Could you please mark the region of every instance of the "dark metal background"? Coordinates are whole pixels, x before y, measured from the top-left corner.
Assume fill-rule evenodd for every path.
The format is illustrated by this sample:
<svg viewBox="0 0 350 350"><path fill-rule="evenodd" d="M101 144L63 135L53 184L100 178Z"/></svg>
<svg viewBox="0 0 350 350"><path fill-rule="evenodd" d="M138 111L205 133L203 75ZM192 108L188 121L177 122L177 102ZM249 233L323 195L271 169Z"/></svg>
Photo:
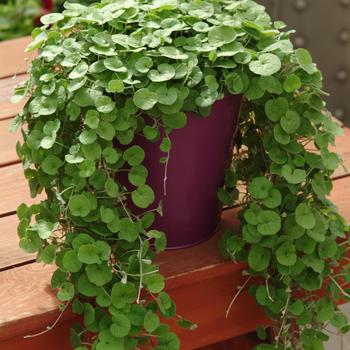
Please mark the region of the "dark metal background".
<svg viewBox="0 0 350 350"><path fill-rule="evenodd" d="M267 7L269 12L273 19L283 20L287 25L289 29L296 29L297 33L293 35L293 41L296 47L304 47L310 50L315 61L323 72L324 78L324 90L331 94L327 99L328 103L328 107L336 116L350 126L350 0L256 0Z"/></svg>

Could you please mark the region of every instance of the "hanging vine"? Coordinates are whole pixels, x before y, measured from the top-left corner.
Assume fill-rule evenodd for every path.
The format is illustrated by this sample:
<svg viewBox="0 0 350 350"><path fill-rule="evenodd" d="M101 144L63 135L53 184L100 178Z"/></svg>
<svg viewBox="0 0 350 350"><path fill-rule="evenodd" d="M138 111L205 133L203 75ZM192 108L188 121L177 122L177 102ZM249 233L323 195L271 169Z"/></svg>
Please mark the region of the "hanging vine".
<svg viewBox="0 0 350 350"><path fill-rule="evenodd" d="M332 189L331 176L340 163L340 157L327 149L343 131L324 108L321 74L305 49L294 49L282 22L272 22L263 7L250 0L152 0L103 1L89 7L76 3L66 3L62 14L56 13L42 16L43 27L33 30L33 41L26 51L39 50L39 57L32 62L28 81L17 88L14 100L29 96L27 104L15 120L13 128L22 126L24 142L17 147L33 198L44 191L47 197L39 204L28 206L23 204L18 208L20 245L26 251L37 254L37 261L57 265L51 284L64 306L71 302L73 312L83 315L83 328L74 328L71 342L74 349L118 350L145 347L161 350L176 350L180 348L179 338L159 318L175 318L180 326L193 327L191 323L177 315L175 304L164 290L164 279L154 261L155 255L166 248L166 235L151 226L160 210L152 189L147 183L148 172L143 164L145 151L133 142L135 135L143 135L150 143L159 140L162 130L167 134L186 125L186 112L195 112L203 117L209 114L213 104L228 94L243 95L243 103L233 161L225 176L225 184L218 195L225 205L241 202L239 233L226 232L220 248L226 258L248 262L248 276L260 276L264 282L249 288L257 301L276 322L275 345L260 345L258 349L322 349L327 337L323 329L330 323L344 333L349 328L347 318L338 310L337 301L349 297L343 283L349 281L348 267L341 264L348 249L347 224L327 197ZM171 139L166 135L161 144L165 169L164 185L166 190L167 166L171 152ZM155 122L150 126L145 120L145 114ZM244 194L238 197L237 185Z"/></svg>

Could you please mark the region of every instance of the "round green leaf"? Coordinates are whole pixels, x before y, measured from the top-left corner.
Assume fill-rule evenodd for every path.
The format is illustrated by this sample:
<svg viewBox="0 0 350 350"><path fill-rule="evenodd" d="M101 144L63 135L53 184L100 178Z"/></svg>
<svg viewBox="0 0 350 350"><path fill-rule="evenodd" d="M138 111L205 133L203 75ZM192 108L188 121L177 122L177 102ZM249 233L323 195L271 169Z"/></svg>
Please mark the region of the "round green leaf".
<svg viewBox="0 0 350 350"><path fill-rule="evenodd" d="M60 158L54 155L48 155L44 160L41 165L42 170L47 174L52 176L57 174L59 169L61 168L63 164Z"/></svg>
<svg viewBox="0 0 350 350"><path fill-rule="evenodd" d="M295 247L293 243L287 242L285 243L284 243L277 249L276 254L277 260L281 265L288 266L292 266L296 263L297 259L297 256L295 252Z"/></svg>
<svg viewBox="0 0 350 350"><path fill-rule="evenodd" d="M107 58L103 61L104 66L109 70L115 72L119 72L119 73L128 71L127 70L122 61L116 56L113 57Z"/></svg>
<svg viewBox="0 0 350 350"><path fill-rule="evenodd" d="M287 76L283 84L283 87L285 91L291 93L297 90L301 87L302 84L300 78L295 74L291 74Z"/></svg>
<svg viewBox="0 0 350 350"><path fill-rule="evenodd" d="M64 17L61 13L49 13L51 14L47 14L41 17L40 20L42 24L47 25L53 24L65 18Z"/></svg>
<svg viewBox="0 0 350 350"><path fill-rule="evenodd" d="M113 111L115 107L115 104L112 99L108 96L101 95L96 98L95 103L97 110L101 113L109 113Z"/></svg>
<svg viewBox="0 0 350 350"><path fill-rule="evenodd" d="M78 257L81 262L87 264L99 264L101 261L99 255L100 252L97 246L93 244L85 244L81 246L80 245L78 252Z"/></svg>
<svg viewBox="0 0 350 350"><path fill-rule="evenodd" d="M305 181L307 175L305 171L306 170L299 169L295 169L293 170L290 165L287 164L282 167L281 175L291 184L299 184Z"/></svg>
<svg viewBox="0 0 350 350"><path fill-rule="evenodd" d="M253 225L257 225L258 223L258 216L262 209L257 205L258 204L253 203L244 211L244 218L247 222L248 224Z"/></svg>
<svg viewBox="0 0 350 350"><path fill-rule="evenodd" d="M129 304L133 303L136 299L137 295L137 291L134 285L133 284L129 282L125 284L119 283L114 284L112 290L111 296L112 300L112 304L117 308L122 308Z"/></svg>
<svg viewBox="0 0 350 350"><path fill-rule="evenodd" d="M147 168L141 165L137 165L139 166L133 166L128 174L128 178L129 182L135 186L140 186L144 184L145 184L148 175L148 171Z"/></svg>
<svg viewBox="0 0 350 350"><path fill-rule="evenodd" d="M68 77L70 78L68 79L76 79L84 77L88 71L89 67L87 63L83 61L77 65L71 72Z"/></svg>
<svg viewBox="0 0 350 350"><path fill-rule="evenodd" d="M302 203L297 206L295 214L296 216L296 222L302 227L309 230L310 229L314 228L316 224L316 220L312 210L307 204L303 203Z"/></svg>
<svg viewBox="0 0 350 350"><path fill-rule="evenodd" d="M312 62L312 58L308 50L307 50L303 48L300 48L295 51L295 56L297 61L301 68L307 72L308 74L312 74L316 72L317 72L317 70L316 65Z"/></svg>
<svg viewBox="0 0 350 350"><path fill-rule="evenodd" d="M165 114L163 115L163 119L165 126L170 128L173 129L179 129L183 128L186 124L187 120L187 118L186 114L182 112L177 112L179 113L169 114Z"/></svg>
<svg viewBox="0 0 350 350"><path fill-rule="evenodd" d="M278 72L281 68L281 62L278 56L275 55L270 53L264 53L259 56L258 60L249 62L249 67L252 72L258 75L265 76L269 76L274 74Z"/></svg>
<svg viewBox="0 0 350 350"><path fill-rule="evenodd" d="M158 102L165 105L171 105L175 103L178 97L178 90L175 88L168 88L170 89L164 88L158 88L156 92L158 97L157 98Z"/></svg>
<svg viewBox="0 0 350 350"><path fill-rule="evenodd" d="M110 331L111 330L105 329L99 332L99 340L96 346L96 350L124 350L125 348L124 342L125 344L124 338L118 338L114 337Z"/></svg>
<svg viewBox="0 0 350 350"><path fill-rule="evenodd" d="M257 177L259 178L254 178L248 187L248 190L252 197L256 199L264 199L268 197L270 191L273 187L272 183L267 179L264 177Z"/></svg>
<svg viewBox="0 0 350 350"><path fill-rule="evenodd" d="M85 159L83 162L79 163L78 167L79 169L79 176L83 178L86 178L90 176L95 172L96 168L95 162L93 160L89 159Z"/></svg>
<svg viewBox="0 0 350 350"><path fill-rule="evenodd" d="M103 286L110 282L112 278L112 274L111 270L106 263L101 263L103 264L91 264L86 267L86 273L88 277L89 281L98 286Z"/></svg>
<svg viewBox="0 0 350 350"><path fill-rule="evenodd" d="M291 134L295 133L299 128L301 123L300 117L299 116L297 112L289 110L286 114L282 116L280 123L282 128L286 133Z"/></svg>
<svg viewBox="0 0 350 350"><path fill-rule="evenodd" d="M145 156L145 152L144 151L140 146L136 145L135 145L133 146L132 146L125 151L123 155L124 160L126 160L130 166L137 166L141 164L144 160Z"/></svg>
<svg viewBox="0 0 350 350"><path fill-rule="evenodd" d="M159 47L159 52L161 53L163 57L166 57L171 59L180 60L184 60L188 58L188 56L189 55L185 54L175 47L169 46L165 46L160 48Z"/></svg>
<svg viewBox="0 0 350 350"><path fill-rule="evenodd" d="M160 323L159 317L155 313L150 310L145 314L143 325L147 332L151 333L153 332L159 327Z"/></svg>
<svg viewBox="0 0 350 350"><path fill-rule="evenodd" d="M237 38L237 34L233 27L225 26L214 26L208 33L208 37L209 43L210 43L216 46L220 46L224 44L230 43L236 39Z"/></svg>
<svg viewBox="0 0 350 350"><path fill-rule="evenodd" d="M146 56L138 59L135 64L135 68L138 72L143 73L147 73L153 65L153 62L151 58Z"/></svg>
<svg viewBox="0 0 350 350"><path fill-rule="evenodd" d="M105 183L105 190L108 195L113 198L116 198L118 194L119 191L119 187L117 183L113 180L112 179L108 179Z"/></svg>
<svg viewBox="0 0 350 350"><path fill-rule="evenodd" d="M287 145L289 144L291 140L291 136L289 134L284 131L280 125L275 125L273 132L274 137L277 142L283 145Z"/></svg>
<svg viewBox="0 0 350 350"><path fill-rule="evenodd" d="M76 216L85 217L90 213L91 209L91 208L90 204L85 196L80 194L76 194L78 195L73 195L69 202L68 206L72 215Z"/></svg>
<svg viewBox="0 0 350 350"><path fill-rule="evenodd" d="M107 163L112 164L116 163L119 159L120 157L119 153L113 148L111 147L107 147L103 150L102 154L105 159Z"/></svg>
<svg viewBox="0 0 350 350"><path fill-rule="evenodd" d="M140 186L136 189L136 190L132 192L131 196L134 203L136 205L140 208L146 208L148 207L154 202L155 198L154 193L151 187L145 184Z"/></svg>
<svg viewBox="0 0 350 350"><path fill-rule="evenodd" d="M271 209L273 209L277 207L281 204L282 200L282 196L280 191L278 189L272 188L274 189L270 190L269 195L268 197L264 199L263 204L267 207Z"/></svg>
<svg viewBox="0 0 350 350"><path fill-rule="evenodd" d="M100 116L98 112L92 109L91 109L86 112L84 120L84 124L86 125L92 129L97 129L100 121Z"/></svg>
<svg viewBox="0 0 350 350"><path fill-rule="evenodd" d="M164 277L161 275L157 273L153 273L155 274L150 274L145 276L144 278L144 282L148 290L152 293L158 293L162 291L164 289L165 285Z"/></svg>
<svg viewBox="0 0 350 350"><path fill-rule="evenodd" d="M78 259L78 255L77 254L74 250L67 251L64 255L62 263L63 263L63 266L67 271L72 272L74 273L79 271L80 270L82 266L82 262Z"/></svg>
<svg viewBox="0 0 350 350"><path fill-rule="evenodd" d="M146 88L143 88L136 91L133 97L133 100L136 106L141 109L145 110L149 110L153 108L157 102L157 94L153 92Z"/></svg>
<svg viewBox="0 0 350 350"><path fill-rule="evenodd" d="M278 97L280 98L268 100L265 105L265 112L269 119L275 122L279 121L287 112L289 108L289 104L287 100L282 97Z"/></svg>
<svg viewBox="0 0 350 350"><path fill-rule="evenodd" d="M258 216L258 224L257 229L260 234L265 236L269 236L277 234L280 231L281 227L281 220L280 215L273 211L267 210L265 211L261 211Z"/></svg>
<svg viewBox="0 0 350 350"><path fill-rule="evenodd" d="M137 225L128 218L122 218L124 219L120 220L119 227L120 232L119 233L119 238L125 240L129 242L134 242L139 236L139 230Z"/></svg>
<svg viewBox="0 0 350 350"><path fill-rule="evenodd" d="M147 75L150 80L154 82L162 82L171 80L175 75L175 71L174 67L166 63L161 63L157 68L157 70L150 70Z"/></svg>
<svg viewBox="0 0 350 350"><path fill-rule="evenodd" d="M113 80L109 81L107 88L107 91L111 93L122 93L124 91L125 87L123 81L118 79Z"/></svg>
<svg viewBox="0 0 350 350"><path fill-rule="evenodd" d="M328 238L323 242L319 243L318 248L318 252L321 259L328 259L333 257L336 255L338 248L337 242L334 239Z"/></svg>
<svg viewBox="0 0 350 350"><path fill-rule="evenodd" d="M61 301L68 301L72 299L73 299L75 292L74 286L72 283L68 282L64 282L61 287L58 293L57 294L58 299Z"/></svg>
<svg viewBox="0 0 350 350"><path fill-rule="evenodd" d="M111 324L110 330L113 336L120 338L126 337L129 333L131 329L131 324L129 318L124 315L120 313L118 314L114 314L112 319L113 321L112 326Z"/></svg>
<svg viewBox="0 0 350 350"><path fill-rule="evenodd" d="M271 256L271 253L269 249L257 245L253 245L250 250L248 256L248 263L250 268L258 272L264 271L269 265Z"/></svg>

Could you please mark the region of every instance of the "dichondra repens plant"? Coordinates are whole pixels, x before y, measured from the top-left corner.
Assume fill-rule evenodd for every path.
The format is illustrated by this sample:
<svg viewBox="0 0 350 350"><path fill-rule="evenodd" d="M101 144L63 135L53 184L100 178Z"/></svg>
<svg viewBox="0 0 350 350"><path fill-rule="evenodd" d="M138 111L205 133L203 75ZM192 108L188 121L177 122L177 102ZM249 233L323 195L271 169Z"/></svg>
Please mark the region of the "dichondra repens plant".
<svg viewBox="0 0 350 350"><path fill-rule="evenodd" d="M67 3L62 14L49 14L42 18L43 26L34 30L28 52L39 48L39 57L32 62L28 81L17 88L14 100L29 96L27 104L15 120L14 127L22 125L24 142L17 148L33 198L44 191L47 197L41 203L30 206L23 204L18 208L20 246L30 253L37 252L37 261L59 266L52 277L52 284L64 306L71 303L74 312L83 315L84 326L72 329L73 349L112 350L146 348L174 350L181 348L178 338L161 319L174 317L181 326L192 327L191 323L177 315L175 304L164 290L164 279L154 261L155 255L166 247L166 235L151 226L155 215L160 215L161 206L154 202L154 191L147 183L148 170L143 166L145 151L133 142L135 135L143 134L150 143L165 135L161 145L164 156L160 161L166 164L171 145L171 130L186 126L186 112L193 111L205 118L215 102L228 94L241 94L243 100L233 159L218 196L225 205L240 202L240 232L226 232L219 247L227 258L248 263L247 275L257 277L259 283L249 289L275 324L275 345L260 345L259 349L293 349L320 350L327 339L325 328L329 323L344 333L349 329L347 319L338 309L337 302L349 297L344 284L350 280L346 265L341 264L348 249L347 224L327 197L332 189L331 176L340 163L340 157L327 149L343 131L324 108L321 74L305 49L294 49L282 22L272 23L263 7L250 0L127 0L105 1L88 7L75 3Z"/></svg>

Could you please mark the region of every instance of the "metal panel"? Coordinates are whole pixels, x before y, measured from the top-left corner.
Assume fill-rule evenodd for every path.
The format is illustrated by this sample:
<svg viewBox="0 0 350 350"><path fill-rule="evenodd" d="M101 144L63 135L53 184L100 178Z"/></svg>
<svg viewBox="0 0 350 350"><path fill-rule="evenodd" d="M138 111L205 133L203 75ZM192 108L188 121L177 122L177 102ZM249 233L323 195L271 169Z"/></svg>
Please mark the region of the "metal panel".
<svg viewBox="0 0 350 350"><path fill-rule="evenodd" d="M324 76L324 90L332 95L327 99L329 109L340 119L350 125L350 0L257 0L261 3L266 6L273 19L279 19L284 21L287 25L289 29L296 29L297 33L293 35L293 41L296 47L304 47L310 50L319 67L322 71Z"/></svg>

